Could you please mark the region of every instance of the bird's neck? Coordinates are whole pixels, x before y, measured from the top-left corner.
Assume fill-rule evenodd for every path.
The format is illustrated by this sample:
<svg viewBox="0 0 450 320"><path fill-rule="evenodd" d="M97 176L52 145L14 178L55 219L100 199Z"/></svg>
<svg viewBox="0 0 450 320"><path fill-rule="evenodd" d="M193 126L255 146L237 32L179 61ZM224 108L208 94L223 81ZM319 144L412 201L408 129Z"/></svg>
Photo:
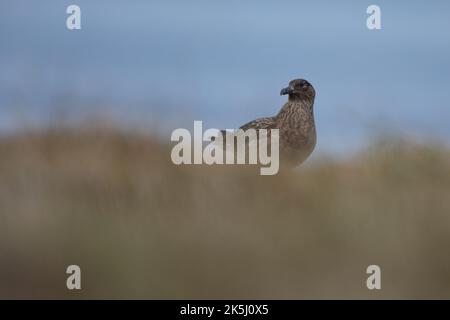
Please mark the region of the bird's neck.
<svg viewBox="0 0 450 320"><path fill-rule="evenodd" d="M282 108L277 116L277 121L281 124L289 126L293 125L295 126L301 123L307 123L310 125L314 126L313 101L306 99L296 99L294 100L289 100Z"/></svg>
<svg viewBox="0 0 450 320"><path fill-rule="evenodd" d="M313 115L313 111L314 99L306 98L301 99L297 98L295 99L289 99L288 104L289 106L290 104L290 108L295 109L292 111L296 111L301 112L305 114L309 114Z"/></svg>
<svg viewBox="0 0 450 320"><path fill-rule="evenodd" d="M306 96L299 96L291 95L288 100L290 103L297 104L301 105L310 106L312 107L314 103L314 97Z"/></svg>

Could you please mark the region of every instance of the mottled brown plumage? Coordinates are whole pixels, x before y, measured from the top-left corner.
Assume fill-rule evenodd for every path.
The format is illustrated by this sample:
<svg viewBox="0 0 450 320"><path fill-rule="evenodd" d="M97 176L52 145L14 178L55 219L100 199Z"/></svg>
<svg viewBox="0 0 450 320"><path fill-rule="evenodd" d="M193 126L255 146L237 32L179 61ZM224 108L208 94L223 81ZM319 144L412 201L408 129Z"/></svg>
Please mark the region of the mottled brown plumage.
<svg viewBox="0 0 450 320"><path fill-rule="evenodd" d="M251 128L256 129L279 129L280 139L280 159L283 167L292 167L300 164L306 160L312 152L316 144L316 133L313 110L313 106L315 97L315 91L312 85L308 81L301 79L291 80L288 87L281 90L280 94L289 96L288 100L283 106L276 116L256 119L240 127L243 131Z"/></svg>

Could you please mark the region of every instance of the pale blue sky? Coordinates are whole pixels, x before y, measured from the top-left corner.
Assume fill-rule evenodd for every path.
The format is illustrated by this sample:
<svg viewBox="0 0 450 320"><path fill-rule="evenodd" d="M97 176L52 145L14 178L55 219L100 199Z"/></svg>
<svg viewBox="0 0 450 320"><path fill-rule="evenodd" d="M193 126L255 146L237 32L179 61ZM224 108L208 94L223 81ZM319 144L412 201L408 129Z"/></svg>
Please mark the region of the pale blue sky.
<svg viewBox="0 0 450 320"><path fill-rule="evenodd" d="M388 132L436 137L450 142L450 2L446 1L278 1L113 1L85 0L71 1L51 0L33 1L3 0L0 5L0 129L13 128L25 121L46 123L54 114L67 113L73 115L106 112L126 123L148 125L158 122L162 130L170 130L176 127L191 127L193 120L204 120L207 127L232 128L256 117L275 114L286 98L278 96L280 89L291 79L301 77L308 79L318 91L315 107L319 137L318 149L326 152L345 151L364 146L368 138L380 132ZM65 28L66 7L72 3L80 5L82 12L82 31L70 31ZM383 30L369 31L366 27L366 9L369 4L378 4L381 8Z"/></svg>

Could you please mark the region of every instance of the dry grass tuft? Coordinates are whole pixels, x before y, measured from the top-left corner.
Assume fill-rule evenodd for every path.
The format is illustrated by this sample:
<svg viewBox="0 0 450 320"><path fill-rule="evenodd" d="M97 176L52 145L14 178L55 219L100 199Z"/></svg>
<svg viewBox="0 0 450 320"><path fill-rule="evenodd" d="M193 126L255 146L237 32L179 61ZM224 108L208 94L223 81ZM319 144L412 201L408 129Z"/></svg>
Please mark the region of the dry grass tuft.
<svg viewBox="0 0 450 320"><path fill-rule="evenodd" d="M376 145L356 157L346 161L322 160L296 172L270 177L242 169L174 166L170 160L170 148L146 136L114 130L56 130L0 137L0 298L276 298L450 298L450 152L441 146L428 147L402 141ZM82 292L70 292L65 289L65 267L76 263L82 267ZM372 263L382 267L382 291L367 291L365 269Z"/></svg>

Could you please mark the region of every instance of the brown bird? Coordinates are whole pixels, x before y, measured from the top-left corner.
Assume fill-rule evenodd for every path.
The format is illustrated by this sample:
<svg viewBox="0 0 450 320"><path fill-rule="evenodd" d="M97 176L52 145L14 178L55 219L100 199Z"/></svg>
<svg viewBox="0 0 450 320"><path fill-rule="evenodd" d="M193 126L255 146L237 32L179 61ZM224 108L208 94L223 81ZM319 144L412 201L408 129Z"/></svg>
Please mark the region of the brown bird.
<svg viewBox="0 0 450 320"><path fill-rule="evenodd" d="M313 107L315 96L315 90L309 82L303 79L296 79L289 82L289 86L281 90L280 95L288 95L288 100L283 106L276 116L256 119L240 127L244 131L248 129L279 129L279 136L280 160L283 167L294 167L304 162L314 150L316 143L316 131L313 111Z"/></svg>

